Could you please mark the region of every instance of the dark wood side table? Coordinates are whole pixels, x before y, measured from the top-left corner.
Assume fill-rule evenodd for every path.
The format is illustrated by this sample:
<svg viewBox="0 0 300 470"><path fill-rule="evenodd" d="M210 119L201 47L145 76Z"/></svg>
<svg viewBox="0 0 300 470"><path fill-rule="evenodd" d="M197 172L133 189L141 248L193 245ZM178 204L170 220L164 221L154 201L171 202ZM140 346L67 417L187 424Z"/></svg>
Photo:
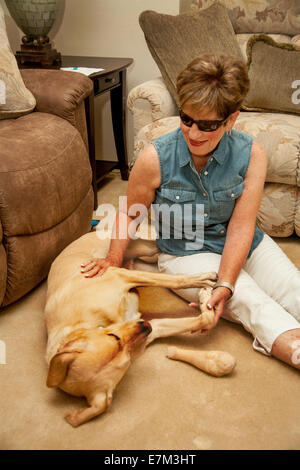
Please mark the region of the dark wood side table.
<svg viewBox="0 0 300 470"><path fill-rule="evenodd" d="M79 67L102 68L105 70L88 75L94 84L94 91L85 101L85 106L86 110L90 160L93 176L94 204L94 208L97 209L97 194L98 184L105 174L116 168L120 169L122 180L128 180L128 164L126 134L126 70L133 61L133 59L129 58L84 57L80 56L62 56L62 67ZM112 161L96 160L95 147L95 127L97 124L94 118L94 97L110 91L111 111L113 129L118 161Z"/></svg>

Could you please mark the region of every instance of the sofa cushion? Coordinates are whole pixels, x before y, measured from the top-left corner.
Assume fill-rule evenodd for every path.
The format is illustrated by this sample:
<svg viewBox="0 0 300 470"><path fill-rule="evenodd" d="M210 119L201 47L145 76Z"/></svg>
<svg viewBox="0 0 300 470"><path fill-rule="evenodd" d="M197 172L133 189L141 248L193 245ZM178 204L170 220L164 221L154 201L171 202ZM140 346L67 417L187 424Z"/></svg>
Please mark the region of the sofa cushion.
<svg viewBox="0 0 300 470"><path fill-rule="evenodd" d="M259 142L266 149L268 156L268 167L266 181L274 183L283 183L289 185L300 185L299 156L300 128L299 122L300 118L297 116L274 113L257 113L242 111L235 124L235 128L249 135ZM174 116L158 120L142 128L136 136L134 150L134 158L130 164L131 169L139 153L145 148L155 139L178 128L180 124L180 120L178 116Z"/></svg>
<svg viewBox="0 0 300 470"><path fill-rule="evenodd" d="M240 47L243 57L244 61L246 62L248 61L247 52L247 46L249 39L253 37L254 35L255 34L244 33L242 34L236 34L236 38ZM281 34L268 34L268 36L272 38L274 41L279 42L289 43L293 43L293 38L287 35Z"/></svg>
<svg viewBox="0 0 300 470"><path fill-rule="evenodd" d="M299 190L296 186L287 185L275 183L265 183L262 199L257 217L257 225L266 232L269 236L287 237L292 235L294 231L297 214L296 213L296 207Z"/></svg>
<svg viewBox="0 0 300 470"><path fill-rule="evenodd" d="M300 48L300 34L297 34L297 35L291 38L291 43Z"/></svg>
<svg viewBox="0 0 300 470"><path fill-rule="evenodd" d="M295 231L298 236L300 236L300 190L298 190L298 194L296 203L295 220Z"/></svg>
<svg viewBox="0 0 300 470"><path fill-rule="evenodd" d="M287 114L271 113L260 113L246 112L242 111L239 116L235 124L235 128L251 136L261 144L266 149L268 156L268 165L266 181L274 183L282 183L290 185L298 185L300 188L300 176L297 169L299 165L300 120L300 116L296 116Z"/></svg>
<svg viewBox="0 0 300 470"><path fill-rule="evenodd" d="M176 16L161 14L151 11L144 11L139 18L140 25L143 30L148 47L162 74L168 88L175 101L177 101L176 87L176 83L178 75L195 57L204 53L213 54L222 54L228 56L235 56L242 59L242 55L239 47L225 7L219 4L216 4L205 10Z"/></svg>
<svg viewBox="0 0 300 470"><path fill-rule="evenodd" d="M259 0L258 0L218 0L227 7L230 18L236 33L269 33L295 35L299 33L300 27L300 10L298 5L298 1ZM185 12L189 10L197 10L202 8L206 8L213 4L216 0L180 0L180 12Z"/></svg>
<svg viewBox="0 0 300 470"><path fill-rule="evenodd" d="M28 113L32 111L36 104L35 98L29 90L25 86L23 81L15 58L9 44L7 36L3 10L0 4L0 95L3 99L0 99L0 119L14 118Z"/></svg>
<svg viewBox="0 0 300 470"><path fill-rule="evenodd" d="M266 35L255 35L248 41L247 50L250 84L250 90L243 103L243 109L274 112L291 113L300 114L300 49L291 44L282 43L278 43Z"/></svg>
<svg viewBox="0 0 300 470"><path fill-rule="evenodd" d="M145 126L139 131L136 137L134 145L134 156L130 163L130 168L131 170L139 154L154 140L164 135L177 129L180 124L180 120L179 116L173 116L160 119Z"/></svg>
<svg viewBox="0 0 300 470"><path fill-rule="evenodd" d="M0 121L0 146L1 150L0 169L0 217L5 237L20 235L30 235L44 231L56 225L69 216L85 197L91 185L91 170L87 151L79 132L67 121L57 116L44 113L35 112L28 115L15 119Z"/></svg>

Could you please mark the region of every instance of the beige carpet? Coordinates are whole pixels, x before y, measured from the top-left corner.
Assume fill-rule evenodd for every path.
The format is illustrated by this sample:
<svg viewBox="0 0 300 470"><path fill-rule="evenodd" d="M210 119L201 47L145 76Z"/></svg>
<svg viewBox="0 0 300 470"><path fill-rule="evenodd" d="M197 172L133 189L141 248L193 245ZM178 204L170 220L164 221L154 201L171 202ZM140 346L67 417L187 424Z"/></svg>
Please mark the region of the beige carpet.
<svg viewBox="0 0 300 470"><path fill-rule="evenodd" d="M62 418L68 409L84 406L84 400L71 397L59 390L46 388L47 367L44 358L46 343L46 335L43 315L46 287L45 281L20 301L0 313L0 339L6 343L6 365L0 365L0 449L96 449L107 450L154 449L191 450L214 449L300 449L300 408L299 404L300 388L299 372L275 359L266 357L252 349L252 338L243 328L223 320L207 336L193 337L182 336L158 341L150 346L142 357L138 358L117 388L110 411L75 430ZM172 344L197 349L222 349L231 353L238 359L236 369L229 377L217 378L208 375L187 364L170 360L165 357L167 347ZM99 193L99 202L113 202L117 204L119 194L125 194L127 184L114 172L105 181ZM299 238L279 239L280 245L300 269Z"/></svg>

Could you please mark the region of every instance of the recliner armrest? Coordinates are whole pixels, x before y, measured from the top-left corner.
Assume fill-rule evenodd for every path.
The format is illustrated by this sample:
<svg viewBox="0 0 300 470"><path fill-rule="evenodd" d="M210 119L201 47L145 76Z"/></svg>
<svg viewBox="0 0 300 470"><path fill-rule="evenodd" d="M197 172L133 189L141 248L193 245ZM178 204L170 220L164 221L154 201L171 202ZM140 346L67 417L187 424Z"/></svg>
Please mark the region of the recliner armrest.
<svg viewBox="0 0 300 470"><path fill-rule="evenodd" d="M31 91L36 99L36 111L49 113L57 115L69 121L73 126L77 127L76 114L77 109L85 98L90 95L93 89L93 83L90 78L80 73L74 72L46 69L21 69L20 71L26 87Z"/></svg>

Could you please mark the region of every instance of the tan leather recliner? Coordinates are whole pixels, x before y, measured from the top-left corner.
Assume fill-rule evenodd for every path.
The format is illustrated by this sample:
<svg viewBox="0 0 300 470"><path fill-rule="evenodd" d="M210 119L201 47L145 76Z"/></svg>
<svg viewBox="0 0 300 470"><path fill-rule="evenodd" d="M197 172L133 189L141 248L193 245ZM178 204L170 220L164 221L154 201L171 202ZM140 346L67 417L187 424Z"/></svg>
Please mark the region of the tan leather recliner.
<svg viewBox="0 0 300 470"><path fill-rule="evenodd" d="M89 78L81 74L56 70L34 69L23 69L21 73L26 86L35 96L37 103L35 111L16 119L0 120L0 306L5 306L19 299L46 278L52 262L64 247L83 234L89 231L93 210L93 193L91 184L92 176L88 153L88 142L85 116L84 99L91 93L93 85Z"/></svg>

